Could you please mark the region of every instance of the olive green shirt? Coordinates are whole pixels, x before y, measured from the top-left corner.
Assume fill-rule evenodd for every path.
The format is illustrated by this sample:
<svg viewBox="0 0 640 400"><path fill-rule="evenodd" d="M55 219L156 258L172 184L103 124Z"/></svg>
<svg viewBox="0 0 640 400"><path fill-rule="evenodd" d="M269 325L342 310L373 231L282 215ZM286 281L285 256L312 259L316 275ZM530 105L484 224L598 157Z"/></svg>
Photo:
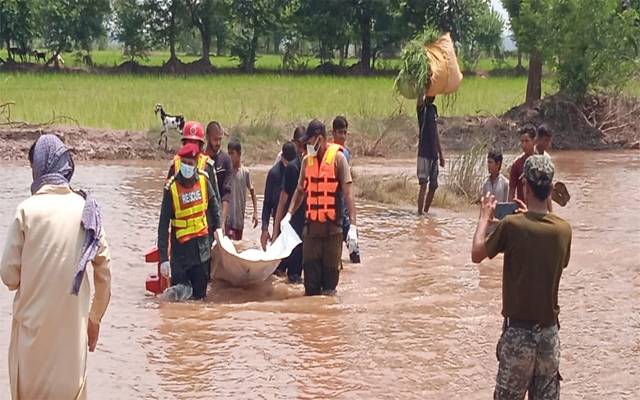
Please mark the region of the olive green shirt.
<svg viewBox="0 0 640 400"><path fill-rule="evenodd" d="M563 270L569 263L572 234L570 224L555 214L540 214L529 212L523 214L509 215L500 222L495 231L486 239L486 248L489 259L500 253L504 253L502 293L503 306L502 313L504 317L537 322L546 325L551 325L556 322L559 313L558 296L559 281Z"/></svg>

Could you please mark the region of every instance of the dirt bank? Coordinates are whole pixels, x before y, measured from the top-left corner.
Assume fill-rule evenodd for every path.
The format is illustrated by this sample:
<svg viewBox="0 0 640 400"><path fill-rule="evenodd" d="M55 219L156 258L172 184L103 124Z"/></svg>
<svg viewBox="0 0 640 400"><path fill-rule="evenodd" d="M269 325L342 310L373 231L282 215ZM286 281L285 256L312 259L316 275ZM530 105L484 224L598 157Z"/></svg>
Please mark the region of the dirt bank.
<svg viewBox="0 0 640 400"><path fill-rule="evenodd" d="M129 131L121 131L58 125L50 126L38 125L13 124L15 125L0 125L0 157L4 160L11 160L26 159L30 147L41 133L53 133L61 137L78 160L88 160L153 159L168 157L164 153L157 150L151 144L147 134L143 132Z"/></svg>
<svg viewBox="0 0 640 400"><path fill-rule="evenodd" d="M506 151L518 149L518 128L526 123L547 124L554 134L553 148L565 150L598 150L623 148L640 149L640 100L631 98L595 96L578 105L558 96L550 96L531 106L519 106L500 116L441 117L438 122L444 149L457 151L466 150L479 143L502 148ZM127 159L150 159L169 158L179 144L177 135L170 136L168 153L157 148L158 132L126 131L63 125L33 125L21 124L0 124L0 157L6 160L26 158L29 147L42 132L59 134L70 147L78 159L104 159L108 160ZM352 152L357 156L380 157L406 157L415 155L418 138L416 120L405 115L399 115L382 119L353 118L349 143ZM240 138L244 145L244 156L247 162L270 162L287 138L283 132L292 132L292 125L282 124L277 126L237 126L227 127L229 134Z"/></svg>

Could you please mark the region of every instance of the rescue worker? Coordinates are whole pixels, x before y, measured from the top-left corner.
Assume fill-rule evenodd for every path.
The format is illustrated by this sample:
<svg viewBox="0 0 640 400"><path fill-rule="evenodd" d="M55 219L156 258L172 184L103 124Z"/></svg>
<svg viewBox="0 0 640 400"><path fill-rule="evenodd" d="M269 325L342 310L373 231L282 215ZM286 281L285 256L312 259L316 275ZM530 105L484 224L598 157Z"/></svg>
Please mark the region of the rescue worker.
<svg viewBox="0 0 640 400"><path fill-rule="evenodd" d="M194 143L187 143L179 150L180 164L179 172L168 180L165 186L158 229L158 248L160 253L161 271L164 276L170 278L172 285L183 284L193 287L193 299L203 299L206 295L213 239L213 234L220 226L220 207L213 187L206 173L196 168L201 150L200 146ZM168 254L169 227L171 227L171 257L170 262Z"/></svg>
<svg viewBox="0 0 640 400"><path fill-rule="evenodd" d="M348 239L357 244L357 217L353 193L351 188L352 180L349 164L338 145L328 143L325 125L317 120L312 120L301 140L306 144L307 154L303 160L297 187L287 214L282 221L289 222L302 203L306 195L307 210L306 215L306 225L303 235L303 264L305 295L334 294L338 283L342 249L342 210L338 203L339 196L344 195L351 222Z"/></svg>
<svg viewBox="0 0 640 400"><path fill-rule="evenodd" d="M220 195L217 182L214 163L214 160L205 153L204 150L206 144L205 139L205 135L203 127L199 122L193 121L188 121L184 124L181 141L183 146L188 143L193 143L200 147L200 152L197 161L197 168L201 171L206 172L214 190L218 203L220 203ZM181 161L180 157L176 154L173 159L167 176L167 180L175 176L180 169Z"/></svg>

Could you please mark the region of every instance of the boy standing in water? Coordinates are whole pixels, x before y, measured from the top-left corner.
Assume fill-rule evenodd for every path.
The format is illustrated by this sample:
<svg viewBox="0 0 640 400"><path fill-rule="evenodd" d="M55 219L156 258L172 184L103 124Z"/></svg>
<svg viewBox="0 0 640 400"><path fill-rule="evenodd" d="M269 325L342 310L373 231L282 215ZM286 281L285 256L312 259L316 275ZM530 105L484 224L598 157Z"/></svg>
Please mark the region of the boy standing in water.
<svg viewBox="0 0 640 400"><path fill-rule="evenodd" d="M485 182L482 188L482 195L489 193L495 196L497 202L508 202L509 183L507 179L500 173L503 159L502 151L496 150L492 150L488 152L487 161L487 166L489 174L490 175Z"/></svg>
<svg viewBox="0 0 640 400"><path fill-rule="evenodd" d="M535 145L536 129L532 124L527 124L519 130L521 148L523 152L514 162L511 167L509 183L509 190L508 201L512 201L516 198L520 200L524 200L524 190L521 176L523 172L525 160L534 154Z"/></svg>
<svg viewBox="0 0 640 400"><path fill-rule="evenodd" d="M239 140L232 140L228 145L228 153L232 163L233 170L230 177L230 189L231 187L228 215L224 215L225 221L225 234L233 240L242 240L242 236L244 225L244 221L246 206L246 191L249 190L252 199L253 209L252 223L254 228L258 225L257 210L257 201L254 188L251 182L249 170L241 164L241 159L242 149Z"/></svg>
<svg viewBox="0 0 640 400"><path fill-rule="evenodd" d="M348 122L344 116L337 116L332 123L332 131L333 143L340 145L343 153L350 167L352 159L351 154L346 144L346 140L348 132ZM359 247L353 242L347 241L347 234L350 228L350 219L343 193L341 192L338 200L342 211L343 239L347 246L349 253L350 259L352 263L361 263Z"/></svg>
<svg viewBox="0 0 640 400"><path fill-rule="evenodd" d="M537 128L535 149L535 153L549 157L547 151L550 147L552 140L552 132L546 124L542 124Z"/></svg>
<svg viewBox="0 0 640 400"><path fill-rule="evenodd" d="M550 147L552 139L552 135L551 131L546 124L542 124L537 128L535 149L534 153L546 156L546 157L551 158L547 151ZM552 212L553 210L552 198L550 196L547 200L547 204L549 212Z"/></svg>
<svg viewBox="0 0 640 400"><path fill-rule="evenodd" d="M444 169L445 163L437 129L437 109L434 103L435 97L426 97L426 95L418 97L417 106L417 113L419 132L419 138L417 162L417 174L420 186L418 198L418 214L428 213L438 185L437 181L439 172L438 165Z"/></svg>

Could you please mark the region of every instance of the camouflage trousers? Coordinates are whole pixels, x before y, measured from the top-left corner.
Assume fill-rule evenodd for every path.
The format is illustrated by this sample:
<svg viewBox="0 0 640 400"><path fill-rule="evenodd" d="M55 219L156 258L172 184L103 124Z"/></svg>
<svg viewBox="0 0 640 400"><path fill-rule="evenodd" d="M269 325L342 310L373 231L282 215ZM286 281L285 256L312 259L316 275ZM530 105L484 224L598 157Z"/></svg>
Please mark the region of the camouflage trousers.
<svg viewBox="0 0 640 400"><path fill-rule="evenodd" d="M546 328L535 327L531 330L513 327L506 327L497 345L497 354L499 365L494 394L494 400L522 400L528 390L528 400L554 400L559 399L561 378L559 373L560 345L557 325Z"/></svg>

